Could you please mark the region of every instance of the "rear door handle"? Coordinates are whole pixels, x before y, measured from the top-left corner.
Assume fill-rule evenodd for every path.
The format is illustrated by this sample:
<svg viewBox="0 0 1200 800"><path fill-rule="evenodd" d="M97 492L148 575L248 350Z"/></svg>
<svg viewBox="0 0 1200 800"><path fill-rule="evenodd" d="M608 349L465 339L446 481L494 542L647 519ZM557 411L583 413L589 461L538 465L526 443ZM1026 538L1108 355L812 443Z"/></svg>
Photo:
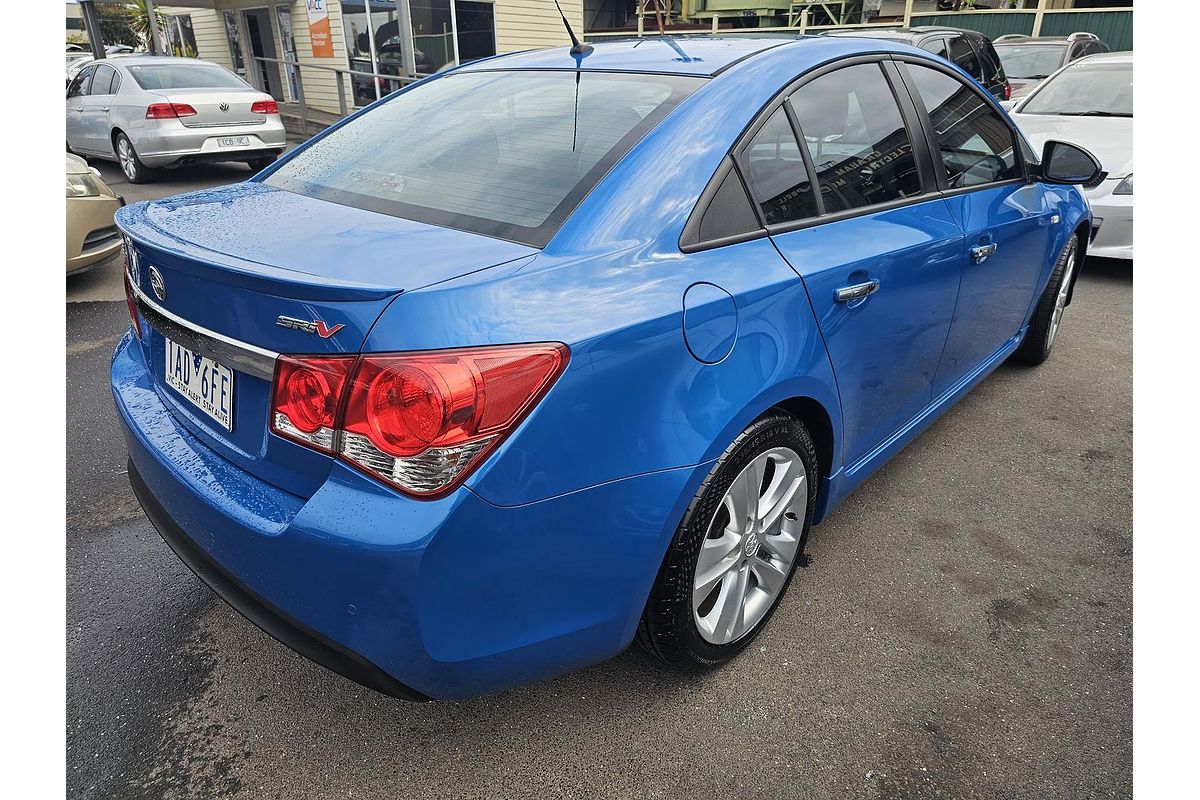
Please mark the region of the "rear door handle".
<svg viewBox="0 0 1200 800"><path fill-rule="evenodd" d="M837 302L849 302L867 297L877 291L881 285L878 279L869 281L837 289L835 292L835 298Z"/></svg>
<svg viewBox="0 0 1200 800"><path fill-rule="evenodd" d="M982 264L998 250L998 245L994 242L973 247L969 250L973 262L977 264Z"/></svg>
<svg viewBox="0 0 1200 800"><path fill-rule="evenodd" d="M101 111L106 112L110 111L110 107L106 106L100 109Z"/></svg>

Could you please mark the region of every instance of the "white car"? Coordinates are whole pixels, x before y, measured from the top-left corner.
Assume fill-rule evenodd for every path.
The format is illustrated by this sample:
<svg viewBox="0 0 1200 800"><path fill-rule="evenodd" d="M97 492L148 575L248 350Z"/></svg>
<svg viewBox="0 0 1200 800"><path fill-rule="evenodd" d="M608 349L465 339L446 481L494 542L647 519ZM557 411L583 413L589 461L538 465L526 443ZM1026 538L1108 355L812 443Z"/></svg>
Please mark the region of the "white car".
<svg viewBox="0 0 1200 800"><path fill-rule="evenodd" d="M1133 260L1133 124L1132 113L1133 53L1117 52L1087 57L1071 63L1051 75L1031 94L1014 105L1011 116L1038 151L1047 140L1062 140L1082 146L1098 158L1109 177L1100 185L1086 192L1094 215L1093 233L1088 255Z"/></svg>

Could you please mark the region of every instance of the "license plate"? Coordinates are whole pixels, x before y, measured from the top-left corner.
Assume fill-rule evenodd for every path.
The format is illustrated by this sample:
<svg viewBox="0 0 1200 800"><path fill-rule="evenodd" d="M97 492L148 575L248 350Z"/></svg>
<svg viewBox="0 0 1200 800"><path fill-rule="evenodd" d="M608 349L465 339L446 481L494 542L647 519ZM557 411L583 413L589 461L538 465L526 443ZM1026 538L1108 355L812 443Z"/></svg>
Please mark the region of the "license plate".
<svg viewBox="0 0 1200 800"><path fill-rule="evenodd" d="M166 338L165 359L165 377L167 384L202 412L213 419L227 430L232 430L232 416L234 385L234 370L196 353Z"/></svg>
<svg viewBox="0 0 1200 800"><path fill-rule="evenodd" d="M217 137L217 143L218 147L248 147L250 143L249 136L237 136L235 137Z"/></svg>

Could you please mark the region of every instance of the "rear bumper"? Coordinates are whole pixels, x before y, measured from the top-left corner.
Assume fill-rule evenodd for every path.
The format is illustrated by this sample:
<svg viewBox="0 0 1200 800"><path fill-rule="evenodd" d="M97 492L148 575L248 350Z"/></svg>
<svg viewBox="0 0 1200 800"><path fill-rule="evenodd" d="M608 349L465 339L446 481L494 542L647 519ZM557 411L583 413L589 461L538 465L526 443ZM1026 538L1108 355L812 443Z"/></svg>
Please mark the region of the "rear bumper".
<svg viewBox="0 0 1200 800"><path fill-rule="evenodd" d="M152 168L205 161L247 160L281 152L286 145L284 125L278 117L259 125L241 125L212 128L188 128L177 121L170 121L161 126L137 133L134 146L142 162ZM247 137L248 145L234 149L219 147L218 142L222 137Z"/></svg>
<svg viewBox="0 0 1200 800"><path fill-rule="evenodd" d="M674 526L699 475L692 467L644 475L509 509L493 506L464 488L434 502L406 499L336 461L326 482L308 499L288 494L220 458L173 418L151 382L137 341L129 333L119 345L112 364L112 389L129 448L131 480L148 516L179 556L243 615L298 652L368 687L407 699L456 699L486 693L549 677L605 659L625 649L632 637Z"/></svg>

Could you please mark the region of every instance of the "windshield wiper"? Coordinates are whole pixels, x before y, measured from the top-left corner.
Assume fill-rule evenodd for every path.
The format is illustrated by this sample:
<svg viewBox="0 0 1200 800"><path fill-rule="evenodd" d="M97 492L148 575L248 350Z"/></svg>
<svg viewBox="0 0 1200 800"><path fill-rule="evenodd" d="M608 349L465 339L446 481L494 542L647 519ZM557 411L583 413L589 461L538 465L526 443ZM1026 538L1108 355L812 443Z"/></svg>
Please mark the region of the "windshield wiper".
<svg viewBox="0 0 1200 800"><path fill-rule="evenodd" d="M1057 112L1062 116L1080 116L1103 117L1132 117L1132 113L1126 113L1095 110L1075 112Z"/></svg>

